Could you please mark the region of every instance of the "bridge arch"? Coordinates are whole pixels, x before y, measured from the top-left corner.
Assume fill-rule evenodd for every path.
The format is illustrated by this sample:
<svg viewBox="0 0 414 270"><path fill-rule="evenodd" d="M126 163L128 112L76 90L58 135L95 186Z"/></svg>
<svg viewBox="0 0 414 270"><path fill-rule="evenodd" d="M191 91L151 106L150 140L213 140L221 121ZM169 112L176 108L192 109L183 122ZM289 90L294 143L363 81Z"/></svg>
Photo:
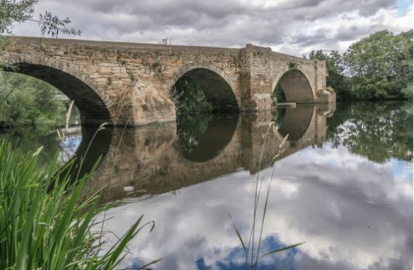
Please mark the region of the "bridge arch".
<svg viewBox="0 0 414 270"><path fill-rule="evenodd" d="M168 92L172 89L180 79L186 76L190 78L202 88L208 101L220 111L240 111L240 100L236 96L235 87L230 79L222 69L211 63L205 63L195 62L184 66L174 73L172 78L168 86Z"/></svg>
<svg viewBox="0 0 414 270"><path fill-rule="evenodd" d="M200 128L199 126L180 129L179 124L177 127L177 138L173 144L174 148L179 154L180 157L190 163L205 163L215 159L221 156L231 144L240 123L240 116L229 117L227 114L226 117L215 117Z"/></svg>
<svg viewBox="0 0 414 270"><path fill-rule="evenodd" d="M108 97L100 87L94 83L92 79L82 74L80 68L76 66L58 62L53 59L35 55L31 56L27 55L12 55L8 58L17 68L15 72L33 77L44 81L55 87L71 99L75 101L76 106L80 112L82 125L87 124L98 125L104 122L112 123L113 116L110 111L111 103Z"/></svg>
<svg viewBox="0 0 414 270"><path fill-rule="evenodd" d="M314 121L316 109L314 105L302 105L295 108L289 108L281 109L285 111L284 112L283 117L274 129L274 133L277 139L281 141L288 134L288 141L291 142L306 141L308 138L308 134L312 133L312 125L311 125Z"/></svg>
<svg viewBox="0 0 414 270"><path fill-rule="evenodd" d="M310 103L316 101L315 93L311 82L313 81L309 75L303 70L301 70L300 65L293 68L288 67L278 73L272 84L272 91L274 91L279 83L283 90L287 102L302 103Z"/></svg>

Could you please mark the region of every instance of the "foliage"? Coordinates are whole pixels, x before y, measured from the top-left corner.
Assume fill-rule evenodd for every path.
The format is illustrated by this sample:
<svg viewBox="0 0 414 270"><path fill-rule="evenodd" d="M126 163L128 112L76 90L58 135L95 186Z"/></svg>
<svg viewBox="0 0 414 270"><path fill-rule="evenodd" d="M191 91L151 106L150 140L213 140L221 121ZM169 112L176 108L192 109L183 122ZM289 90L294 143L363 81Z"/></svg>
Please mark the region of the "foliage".
<svg viewBox="0 0 414 270"><path fill-rule="evenodd" d="M198 114L200 115L192 116L184 115L181 117L177 127L178 139L175 144L175 147L184 155L191 154L200 143L200 137L208 131L209 122L211 122L214 117L210 114Z"/></svg>
<svg viewBox="0 0 414 270"><path fill-rule="evenodd" d="M6 72L0 72L0 100L4 101L0 109L0 127L7 127L25 125L52 125L56 126L63 123L62 118L66 109L64 101L56 100L56 96L59 92L57 89L46 83L31 77L19 74Z"/></svg>
<svg viewBox="0 0 414 270"><path fill-rule="evenodd" d="M344 74L345 67L343 61L342 55L337 51L332 51L328 54L326 54L321 50L316 51L312 51L309 56L310 59L316 59L325 61L327 69L329 75L327 78L327 86L331 87L336 91L337 99L342 100L346 100L351 98L351 94L349 88L349 82Z"/></svg>
<svg viewBox="0 0 414 270"><path fill-rule="evenodd" d="M375 33L351 45L344 55L344 61L350 74L355 78L351 86L353 92L359 91L360 81L364 80L362 91L366 91L371 99L382 99L388 97L404 98L402 90L412 84L412 71L413 73L412 63L413 57L412 30L395 35L385 30ZM361 95L365 97L366 93Z"/></svg>
<svg viewBox="0 0 414 270"><path fill-rule="evenodd" d="M371 100L403 98L412 100L413 62L413 32L412 30L395 35L389 31L384 30L375 33L351 45L346 52L342 55L335 51L333 51L328 54L320 50L310 52L309 59L317 59L326 61L329 76L327 80L327 85L331 87L336 91L338 99L343 100L348 99Z"/></svg>
<svg viewBox="0 0 414 270"><path fill-rule="evenodd" d="M23 23L27 21L32 21L37 22L40 24L42 35L46 34L57 37L59 33L76 35L80 35L81 31L74 28L67 28L66 25L71 23L69 18L62 20L47 11L45 11L44 15L40 14L39 20L33 19L34 7L38 2L38 0L23 0L17 1L1 0L0 9L0 34L12 34L13 23Z"/></svg>
<svg viewBox="0 0 414 270"><path fill-rule="evenodd" d="M331 142L334 147L344 146L353 153L366 157L374 162L383 163L392 158L395 158L407 161L412 161L413 155L412 151L413 147L413 120L412 105L408 102L403 103L402 102L377 102L373 103L367 102L363 104L339 104L340 107L332 118L328 119L329 123L329 127L327 133L327 141Z"/></svg>
<svg viewBox="0 0 414 270"><path fill-rule="evenodd" d="M172 89L171 91L172 99L175 100L176 108L176 113L179 122L184 116L188 121L188 119L200 114L211 113L213 109L212 105L208 101L202 89L189 77L184 76L179 79Z"/></svg>
<svg viewBox="0 0 414 270"><path fill-rule="evenodd" d="M146 224L141 226L142 216L118 242L104 254L101 248L102 231L93 232L92 227L99 225L95 223L97 214L108 207L98 206L98 196L93 196L84 200L80 201L83 187L91 174L88 174L78 180L75 185L70 185L71 179L66 175L59 179L56 173L58 169L57 155L52 159L47 167L40 170L37 165L37 157L40 149L34 153L29 152L25 154L17 150L12 150L11 146L0 143L0 193L2 199L0 203L0 269L96 269L115 269L125 255L123 251L128 243ZM53 185L53 189L49 188Z"/></svg>
<svg viewBox="0 0 414 270"><path fill-rule="evenodd" d="M39 148L43 146L43 150L39 154L37 158L38 159L37 164L38 166L42 167L50 163L50 157L62 150L61 149L60 141L56 135L56 132L54 128L49 126L42 125L37 127L25 126L7 129L0 129L0 141L9 142L14 146L12 147L18 147L23 153L30 152L35 152Z"/></svg>
<svg viewBox="0 0 414 270"><path fill-rule="evenodd" d="M59 33L75 35L81 35L82 31L81 30L77 30L74 28L66 28L65 25L71 23L69 17L65 18L64 20L60 20L57 16L52 15L50 12L46 11L44 15L40 14L40 19L38 20L39 24L40 22L42 35L46 33L49 35L50 34L53 38L54 36L58 37Z"/></svg>
<svg viewBox="0 0 414 270"><path fill-rule="evenodd" d="M273 104L271 105L276 106L277 104L278 103L283 103L287 101L283 90L280 84L278 83L275 88L271 95L273 102Z"/></svg>

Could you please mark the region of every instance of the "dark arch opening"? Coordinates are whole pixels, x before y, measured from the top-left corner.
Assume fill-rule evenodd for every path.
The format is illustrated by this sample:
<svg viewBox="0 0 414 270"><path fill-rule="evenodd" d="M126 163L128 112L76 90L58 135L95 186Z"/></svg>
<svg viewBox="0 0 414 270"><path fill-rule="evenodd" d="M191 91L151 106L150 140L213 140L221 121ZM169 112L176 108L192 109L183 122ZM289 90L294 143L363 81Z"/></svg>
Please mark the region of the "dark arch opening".
<svg viewBox="0 0 414 270"><path fill-rule="evenodd" d="M308 80L304 74L300 71L296 69L290 69L281 77L276 86L272 95L279 99L276 102L281 103L285 102L300 103L308 103L314 101L313 95L312 88Z"/></svg>
<svg viewBox="0 0 414 270"><path fill-rule="evenodd" d="M113 128L104 128L88 126L82 126L82 139L73 156L66 164L71 166L62 166L63 169L57 172L57 176L56 181L60 181L68 175L70 178L70 183L74 183L86 175L89 174L94 170L96 171L101 164L108 151L112 141ZM55 184L52 182L48 189L51 190L54 188Z"/></svg>
<svg viewBox="0 0 414 270"><path fill-rule="evenodd" d="M44 81L55 87L67 96L71 100L75 100L75 105L80 112L82 125L98 125L105 122L111 122L110 112L100 97L86 84L77 78L69 74L54 68L42 65L24 63L16 64L17 70L7 70L27 75Z"/></svg>
<svg viewBox="0 0 414 270"><path fill-rule="evenodd" d="M226 80L215 72L204 68L196 68L185 73L175 84L171 90L171 95L176 105L177 125L178 140L175 144L175 148L188 160L196 162L205 162L217 156L227 145L231 141L237 125L239 108L236 98L231 87ZM226 116L222 115L224 112Z"/></svg>
<svg viewBox="0 0 414 270"><path fill-rule="evenodd" d="M313 114L315 107L314 105L302 105L295 108L281 108L277 110L274 119L276 123L279 133L284 137L289 134L288 141L294 142L300 140L304 136L306 132L309 128L312 120Z"/></svg>
<svg viewBox="0 0 414 270"><path fill-rule="evenodd" d="M223 150L226 147L233 137L238 123L238 116L234 115L229 116L221 116L206 118L202 118L196 123L178 125L178 138L174 145L174 146L182 156L188 160L195 162L205 162L212 159L220 154Z"/></svg>
<svg viewBox="0 0 414 270"><path fill-rule="evenodd" d="M226 112L238 112L239 110L237 101L232 89L228 83L218 74L210 70L203 68L196 68L185 73L174 85L171 90L172 99L176 102L177 109L179 109L181 103L193 101L196 104L201 104L205 101L211 105L210 110L215 113Z"/></svg>

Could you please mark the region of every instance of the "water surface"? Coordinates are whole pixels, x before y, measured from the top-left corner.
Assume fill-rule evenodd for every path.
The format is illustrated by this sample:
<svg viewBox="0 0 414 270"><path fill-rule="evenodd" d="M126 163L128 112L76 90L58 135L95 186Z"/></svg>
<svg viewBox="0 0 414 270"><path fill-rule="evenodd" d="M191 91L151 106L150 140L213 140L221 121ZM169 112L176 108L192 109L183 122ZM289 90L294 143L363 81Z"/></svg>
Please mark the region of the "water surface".
<svg viewBox="0 0 414 270"><path fill-rule="evenodd" d="M99 155L103 156L100 166L84 192L92 192L103 187L102 196L104 202L123 202L101 215L112 218L105 223L105 229L120 237L143 214L144 222L155 221L155 230L143 229L130 245L130 251L121 266L125 268L139 266L156 259L163 258L153 269L244 269L245 253L233 226L234 222L246 244L252 228L255 196L259 196L258 213L260 222L268 186L271 182L266 216L262 232L260 254L289 245L306 242L298 247L263 258L259 262L258 269L412 269L413 240L412 105L399 102L338 104L337 108L324 105L283 109L274 114L261 114L253 116L224 116L199 120L196 125L174 124L154 125L140 128L106 129L98 135L88 152L89 160L83 169L87 171ZM12 130L0 132L0 137L14 142L18 136L25 150L45 145L44 160L51 153L60 149L63 164L71 154L84 155L95 130L84 128L82 134L74 135L75 146L67 147L68 143L57 140L53 132L43 134L36 139L33 131ZM255 247L260 236L260 228L255 231ZM112 234L107 236L110 243L117 240ZM286 145L279 145L288 134ZM268 126L271 121L276 121L275 128Z"/></svg>

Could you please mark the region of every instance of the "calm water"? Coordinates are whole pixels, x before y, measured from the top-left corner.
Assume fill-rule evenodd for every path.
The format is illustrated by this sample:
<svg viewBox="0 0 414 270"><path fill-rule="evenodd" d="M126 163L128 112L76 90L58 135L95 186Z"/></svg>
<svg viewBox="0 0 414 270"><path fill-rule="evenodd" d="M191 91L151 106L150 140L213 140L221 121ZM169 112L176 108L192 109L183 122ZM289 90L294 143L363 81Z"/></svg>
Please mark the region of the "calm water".
<svg viewBox="0 0 414 270"><path fill-rule="evenodd" d="M261 114L254 116L231 116L200 119L192 123L154 125L140 128L106 129L97 135L87 155L90 161L82 169L86 172L97 156L104 155L99 167L85 192L91 192L103 187L102 196L105 202L123 202L101 215L110 218L105 224L105 229L120 237L142 214L145 222L154 221L156 226L151 233L148 228L141 231L130 245L130 252L122 264L123 268L138 266L159 258L164 258L153 269L244 269L245 253L233 226L233 221L247 245L252 228L255 196L259 198L255 235L255 248L260 238L260 226L267 190L271 182L269 200L262 233L260 254L289 245L306 242L298 247L262 258L259 262L260 269L413 269L413 175L412 171L413 129L412 105L404 103L377 103L338 104L337 108L325 106L311 106L280 110L274 114ZM63 165L73 154L84 155L95 128L83 128L81 133L75 132L60 143L54 131L22 129L0 131L0 138L15 142L25 150L35 150L42 145L46 146L40 161L46 163L52 152L60 151L59 157ZM107 240L114 243L117 238L110 234ZM272 120L276 122L276 128L267 128ZM288 139L284 146L279 145L288 133Z"/></svg>

